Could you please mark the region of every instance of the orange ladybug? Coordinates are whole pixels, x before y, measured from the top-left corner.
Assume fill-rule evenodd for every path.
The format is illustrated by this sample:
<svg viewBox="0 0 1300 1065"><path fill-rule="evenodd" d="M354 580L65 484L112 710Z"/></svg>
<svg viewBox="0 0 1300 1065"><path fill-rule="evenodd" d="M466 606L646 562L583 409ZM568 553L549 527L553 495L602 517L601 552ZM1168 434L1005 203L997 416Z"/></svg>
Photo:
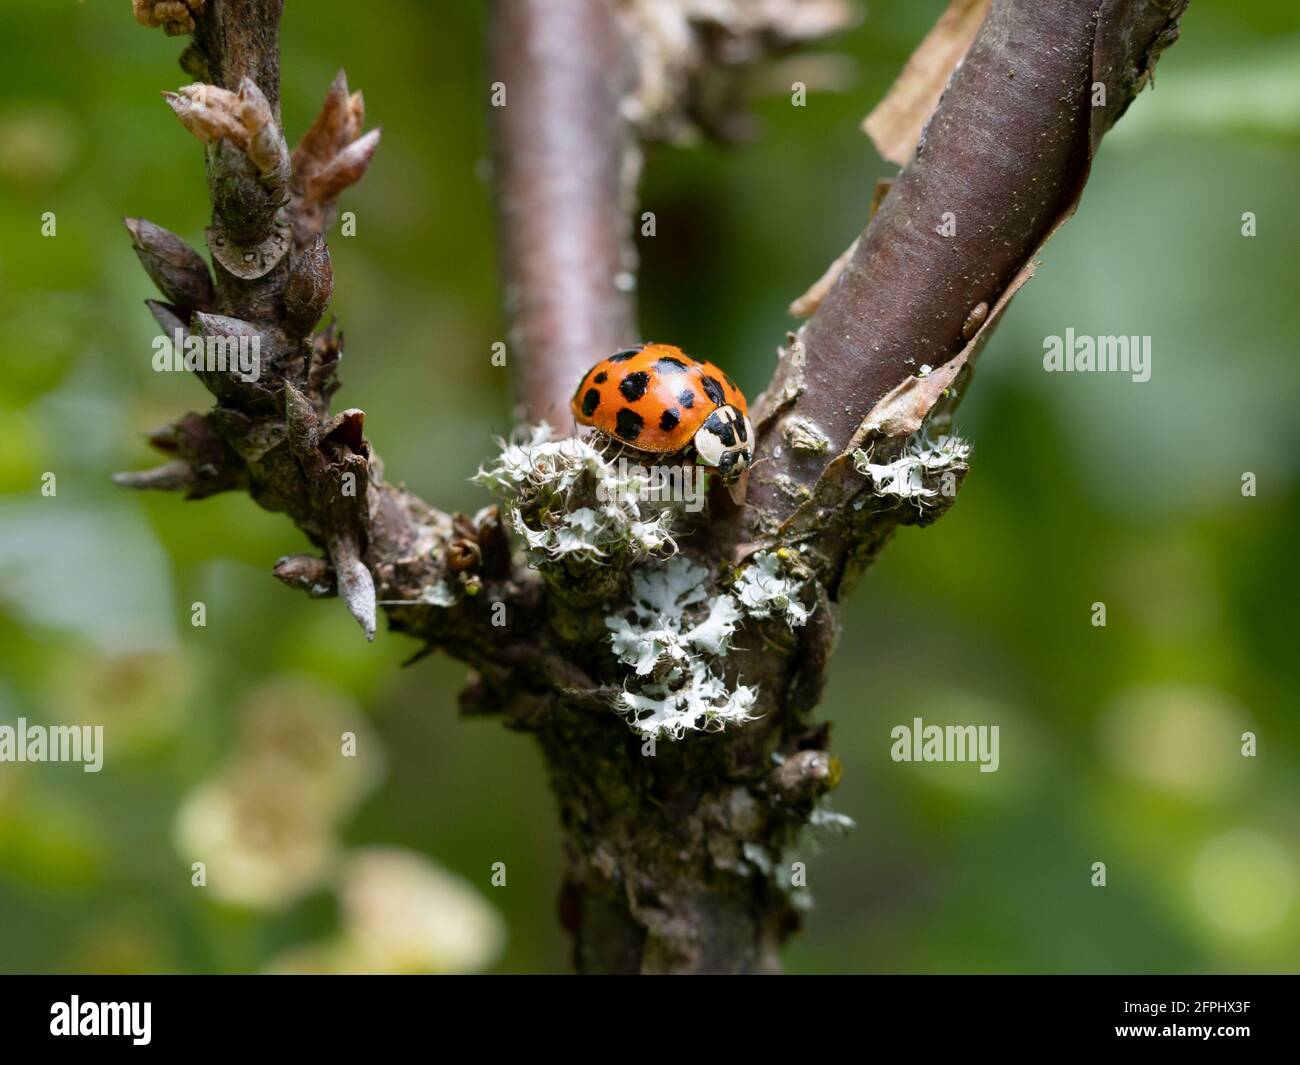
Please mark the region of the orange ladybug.
<svg viewBox="0 0 1300 1065"><path fill-rule="evenodd" d="M733 381L711 362L695 360L674 345L648 343L607 356L586 372L570 404L577 422L593 427L641 451L664 455L692 450L703 465L716 468L726 483L736 481L748 468L753 457L754 433L748 416L746 400Z"/></svg>

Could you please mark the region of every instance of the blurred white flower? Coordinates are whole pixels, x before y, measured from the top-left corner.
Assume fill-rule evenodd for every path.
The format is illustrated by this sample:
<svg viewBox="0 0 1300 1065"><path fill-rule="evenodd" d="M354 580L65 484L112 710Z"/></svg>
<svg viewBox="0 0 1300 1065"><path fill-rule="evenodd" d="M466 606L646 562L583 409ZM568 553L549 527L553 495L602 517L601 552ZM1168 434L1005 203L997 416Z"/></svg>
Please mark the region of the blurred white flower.
<svg viewBox="0 0 1300 1065"><path fill-rule="evenodd" d="M420 854L399 849L378 847L358 851L350 855L342 874L341 899L345 937L354 944L367 972L447 973L482 970L494 962L505 944L505 927L501 916L469 883Z"/></svg>
<svg viewBox="0 0 1300 1065"><path fill-rule="evenodd" d="M243 765L271 775L294 778L294 784L309 792L333 817L347 814L379 782L384 768L379 743L358 707L335 692L302 678L281 679L260 687L245 701L238 759Z"/></svg>
<svg viewBox="0 0 1300 1065"><path fill-rule="evenodd" d="M206 868L206 890L220 900L259 909L286 906L316 885L326 872L334 852L334 839L328 811L307 791L295 785L293 779L237 767L198 786L183 802L176 815L174 836L177 851L185 862L202 861Z"/></svg>
<svg viewBox="0 0 1300 1065"><path fill-rule="evenodd" d="M0 141L6 149L0 159L0 178L43 190L65 174L78 155L81 132L77 114L65 107L49 102L43 102L37 105L7 107L0 117Z"/></svg>
<svg viewBox="0 0 1300 1065"><path fill-rule="evenodd" d="M291 948L269 962L265 971L280 974L436 974L480 971L490 966L500 954L506 938L504 923L497 911L466 882L423 855L398 848L376 847L353 852L345 862L340 875L341 933L328 941Z"/></svg>
<svg viewBox="0 0 1300 1065"><path fill-rule="evenodd" d="M1244 710L1223 692L1210 688L1179 684L1161 684L1136 687L1121 694L1102 720L1102 743L1113 767L1153 787L1190 799L1210 802L1230 792L1240 782L1246 762L1241 752L1241 733L1250 727Z"/></svg>
<svg viewBox="0 0 1300 1065"><path fill-rule="evenodd" d="M1198 908L1206 922L1217 931L1236 937L1255 937L1275 929L1286 917L1296 897L1297 875L1295 858L1280 842L1265 833L1251 829L1238 829L1214 840L1204 847L1196 858L1191 871L1191 891Z"/></svg>
<svg viewBox="0 0 1300 1065"><path fill-rule="evenodd" d="M189 658L180 650L102 653L76 642L56 652L64 661L50 685L51 695L45 712L48 720L87 725L102 725L115 757L154 747L173 738L186 724L193 672Z"/></svg>
<svg viewBox="0 0 1300 1065"><path fill-rule="evenodd" d="M236 751L221 774L193 790L176 815L176 847L184 862L205 862L208 888L216 898L250 907L273 908L288 905L318 884L328 871L336 849L334 831L336 820L350 812L379 779L383 768L377 742L356 706L337 694L304 679L292 678L270 682L253 692L238 711L243 723Z"/></svg>

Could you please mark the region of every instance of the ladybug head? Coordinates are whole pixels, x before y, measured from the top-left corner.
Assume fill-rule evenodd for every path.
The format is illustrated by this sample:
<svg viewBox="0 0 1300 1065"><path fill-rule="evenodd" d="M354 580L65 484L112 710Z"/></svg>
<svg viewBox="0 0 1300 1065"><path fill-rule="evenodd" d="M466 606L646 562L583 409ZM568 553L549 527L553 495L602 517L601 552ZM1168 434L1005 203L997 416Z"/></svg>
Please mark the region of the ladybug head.
<svg viewBox="0 0 1300 1065"><path fill-rule="evenodd" d="M713 411L695 434L694 443L697 454L704 465L716 468L726 482L734 481L747 469L752 459L754 443L753 427L747 416L733 405L723 404Z"/></svg>

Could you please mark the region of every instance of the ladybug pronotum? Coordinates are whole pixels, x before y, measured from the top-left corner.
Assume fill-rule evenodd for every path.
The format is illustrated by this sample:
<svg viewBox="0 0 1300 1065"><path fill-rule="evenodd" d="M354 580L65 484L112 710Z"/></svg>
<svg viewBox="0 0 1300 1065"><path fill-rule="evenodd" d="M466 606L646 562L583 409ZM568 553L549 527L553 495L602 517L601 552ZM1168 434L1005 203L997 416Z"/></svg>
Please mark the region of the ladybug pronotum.
<svg viewBox="0 0 1300 1065"><path fill-rule="evenodd" d="M570 404L576 419L636 449L658 455L693 452L702 465L716 468L725 482L735 482L748 469L753 457L754 434L744 397L731 379L710 362L695 360L674 345L648 343L607 356L586 372Z"/></svg>

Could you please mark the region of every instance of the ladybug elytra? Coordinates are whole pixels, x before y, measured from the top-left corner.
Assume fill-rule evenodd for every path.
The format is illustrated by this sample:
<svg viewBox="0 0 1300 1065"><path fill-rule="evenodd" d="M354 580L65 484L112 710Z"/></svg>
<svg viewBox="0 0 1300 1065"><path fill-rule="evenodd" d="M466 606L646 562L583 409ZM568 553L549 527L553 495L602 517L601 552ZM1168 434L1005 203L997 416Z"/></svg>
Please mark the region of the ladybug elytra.
<svg viewBox="0 0 1300 1065"><path fill-rule="evenodd" d="M648 343L607 356L586 372L570 404L575 418L636 449L661 456L692 449L702 464L717 469L725 482L735 482L748 468L753 456L754 434L743 395L730 378L710 362L693 359L675 345Z"/></svg>

